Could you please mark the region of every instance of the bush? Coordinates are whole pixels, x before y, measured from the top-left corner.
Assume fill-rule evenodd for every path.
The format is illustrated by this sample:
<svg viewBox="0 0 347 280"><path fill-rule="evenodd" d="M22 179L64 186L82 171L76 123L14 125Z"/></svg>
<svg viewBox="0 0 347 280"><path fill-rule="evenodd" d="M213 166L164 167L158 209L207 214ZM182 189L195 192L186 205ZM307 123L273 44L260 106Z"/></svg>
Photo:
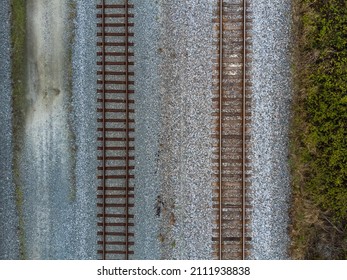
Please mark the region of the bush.
<svg viewBox="0 0 347 280"><path fill-rule="evenodd" d="M293 195L291 213L291 257L295 259L347 259L347 142L347 16L347 1L341 0L293 0L293 20L294 42L293 46L294 60L294 81L293 114L290 144L291 148L290 158L292 175L292 189Z"/></svg>
<svg viewBox="0 0 347 280"><path fill-rule="evenodd" d="M307 96L304 105L306 112L308 128L308 133L304 137L308 152L304 160L311 172L307 181L307 187L312 197L323 209L332 211L336 220L346 219L347 215L347 109L347 6L346 1L333 0L327 1L312 1L303 1L310 4L310 14L315 16L310 18L306 16L303 17L303 29L306 30L304 44L301 50L307 53L314 53L314 60L307 67L304 78Z"/></svg>

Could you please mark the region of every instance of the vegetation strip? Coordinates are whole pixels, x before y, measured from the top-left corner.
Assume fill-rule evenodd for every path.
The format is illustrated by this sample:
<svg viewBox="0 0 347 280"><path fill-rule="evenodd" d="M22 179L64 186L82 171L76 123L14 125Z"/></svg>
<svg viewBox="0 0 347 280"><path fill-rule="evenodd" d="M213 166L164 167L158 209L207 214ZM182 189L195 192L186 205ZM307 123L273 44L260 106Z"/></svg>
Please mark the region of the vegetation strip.
<svg viewBox="0 0 347 280"><path fill-rule="evenodd" d="M292 258L307 259L347 259L347 131L347 40L346 36L347 28L347 2L336 0L319 1L309 0L294 0L293 10L294 20L294 94L292 127L291 134L291 158L293 193L292 222Z"/></svg>
<svg viewBox="0 0 347 280"><path fill-rule="evenodd" d="M16 199L16 204L19 220L18 231L19 238L20 258L25 259L24 225L23 214L23 192L19 174L20 166L20 152L22 145L24 119L26 108L25 91L26 69L23 65L25 60L26 28L26 4L24 0L11 0L11 14L12 12L11 24L12 70L12 88L13 110L13 133L14 137L13 152L13 164Z"/></svg>

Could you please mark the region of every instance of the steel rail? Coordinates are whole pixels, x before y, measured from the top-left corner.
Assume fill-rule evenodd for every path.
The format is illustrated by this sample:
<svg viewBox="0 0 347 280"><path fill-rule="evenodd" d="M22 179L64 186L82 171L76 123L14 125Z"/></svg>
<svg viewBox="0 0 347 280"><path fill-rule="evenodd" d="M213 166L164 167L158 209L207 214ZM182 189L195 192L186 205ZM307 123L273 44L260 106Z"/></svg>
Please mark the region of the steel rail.
<svg viewBox="0 0 347 280"><path fill-rule="evenodd" d="M126 160L125 166L126 168L126 206L126 215L125 224L126 230L125 253L125 257L127 261L129 258L129 225L129 149L129 93L129 66L128 59L129 55L128 36L128 0L125 0L125 57L125 90L126 100L125 104L126 108L125 107L126 113L126 156L125 154Z"/></svg>
<svg viewBox="0 0 347 280"><path fill-rule="evenodd" d="M219 0L219 19L220 17L219 24L219 259L222 260L222 186L222 173L223 169L222 164L222 135L223 131L222 126L222 121L223 115L222 108L223 86L223 0Z"/></svg>
<svg viewBox="0 0 347 280"><path fill-rule="evenodd" d="M246 220L246 197L245 199L246 193L246 167L245 169L246 161L246 18L247 14L246 11L246 7L247 1L243 0L243 87L242 110L242 258L244 261L245 257L245 240L246 230L245 226Z"/></svg>
<svg viewBox="0 0 347 280"><path fill-rule="evenodd" d="M102 57L102 78L103 82L102 89L102 116L103 121L102 134L102 161L103 161L102 165L102 169L103 174L102 179L103 204L103 216L102 220L103 234L103 242L102 257L105 261L106 257L106 206L105 208L106 202L106 121L105 123L106 115L106 105L105 107L106 94L105 71L106 73L105 52L106 51L105 42L105 0L102 0L102 50L103 54Z"/></svg>

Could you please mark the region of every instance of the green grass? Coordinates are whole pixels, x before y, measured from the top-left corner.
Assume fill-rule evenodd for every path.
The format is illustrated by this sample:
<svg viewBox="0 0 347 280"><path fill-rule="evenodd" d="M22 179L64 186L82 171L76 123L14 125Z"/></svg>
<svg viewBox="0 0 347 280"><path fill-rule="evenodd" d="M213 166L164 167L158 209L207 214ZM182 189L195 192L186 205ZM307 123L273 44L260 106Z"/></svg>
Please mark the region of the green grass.
<svg viewBox="0 0 347 280"><path fill-rule="evenodd" d="M292 250L292 258L303 258L322 259L326 258L341 259L347 259L347 141L347 7L346 1L334 0L319 1L308 0L294 0L293 8L294 22L294 90L293 113L291 137L291 158L293 197L292 219L293 223L292 232L293 243ZM329 249L322 250L318 249L324 246Z"/></svg>
<svg viewBox="0 0 347 280"><path fill-rule="evenodd" d="M19 250L20 258L23 259L27 259L26 255L25 244L25 235L24 226L23 207L23 197L24 199L22 188L17 186L15 190L16 196L16 203L18 211L18 225L19 233L18 231L19 239Z"/></svg>
<svg viewBox="0 0 347 280"><path fill-rule="evenodd" d="M12 62L12 69L11 73L12 77L12 90L13 112L13 135L14 139L13 150L14 152L13 159L14 181L15 185L16 203L19 223L18 225L19 245L20 259L26 259L25 246L25 237L23 211L23 191L19 172L20 168L20 157L23 135L24 119L27 108L25 92L26 86L26 70L25 66L26 56L26 0L12 0L11 3L12 14L11 23L11 40L12 54L11 58Z"/></svg>
<svg viewBox="0 0 347 280"><path fill-rule="evenodd" d="M77 189L76 182L76 173L75 175L76 167L76 149L77 149L75 145L76 141L76 137L72 121L73 113L72 103L73 89L73 85L72 81L73 77L73 73L72 62L73 58L72 47L75 40L75 36L74 21L76 17L77 13L77 6L75 0L69 0L67 5L68 9L68 29L69 31L67 40L68 48L67 57L65 66L67 70L66 72L67 90L67 94L69 107L68 111L69 115L68 125L69 127L68 138L69 138L68 142L70 143L71 147L69 148L72 161L72 165L70 177L71 177L71 185L68 199L70 202L74 202L76 198Z"/></svg>
<svg viewBox="0 0 347 280"><path fill-rule="evenodd" d="M26 35L26 11L25 7L26 5L24 0L11 0L12 10L12 25L11 29L12 57L12 70L13 92L13 98L16 117L23 119L25 112L26 108L25 95L25 73L26 71L24 62L25 62L26 53L25 49ZM16 123L17 125L21 125L22 123L19 119Z"/></svg>

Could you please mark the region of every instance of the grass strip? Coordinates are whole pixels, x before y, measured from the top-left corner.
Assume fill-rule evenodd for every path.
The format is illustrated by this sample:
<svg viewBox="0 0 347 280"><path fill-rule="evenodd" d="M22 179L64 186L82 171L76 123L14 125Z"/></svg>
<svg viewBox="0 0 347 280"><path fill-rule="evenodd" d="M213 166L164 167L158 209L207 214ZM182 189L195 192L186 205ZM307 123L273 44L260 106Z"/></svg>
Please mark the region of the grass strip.
<svg viewBox="0 0 347 280"><path fill-rule="evenodd" d="M19 244L19 252L21 260L26 258L25 247L24 216L23 218L23 190L20 177L20 157L22 144L25 113L27 108L25 93L26 85L26 70L25 66L26 56L26 0L11 0L11 52L12 68L11 72L12 78L12 93L13 115L13 135L14 139L13 146L13 168L15 188L17 213L19 222L18 226Z"/></svg>

